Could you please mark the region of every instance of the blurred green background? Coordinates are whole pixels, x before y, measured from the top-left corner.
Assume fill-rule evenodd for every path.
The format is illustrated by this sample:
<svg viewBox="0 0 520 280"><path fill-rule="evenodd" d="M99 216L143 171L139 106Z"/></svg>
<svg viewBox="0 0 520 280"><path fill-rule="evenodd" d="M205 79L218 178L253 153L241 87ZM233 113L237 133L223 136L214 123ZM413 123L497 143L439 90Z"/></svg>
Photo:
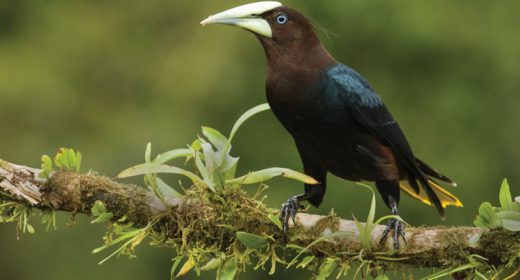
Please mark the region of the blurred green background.
<svg viewBox="0 0 520 280"><path fill-rule="evenodd" d="M146 142L152 142L155 153L182 146L193 140L203 124L227 133L235 119L248 108L264 102L265 57L260 45L252 35L234 28L219 26L200 27L199 22L208 15L241 4L245 1L143 1L139 0L69 1L1 0L0 8L0 158L24 165L39 166L40 154L54 154L59 147L75 147L83 153L83 168L112 176L126 167L142 162ZM460 186L451 190L464 202L465 208L448 208L445 223L439 219L434 209L404 197L399 212L411 225L471 225L480 203L486 200L496 203L501 180L508 176L513 194L520 195L520 93L520 38L518 34L520 7L519 1L433 1L291 0L284 3L302 11L312 18L325 45L341 61L355 68L368 79L401 124L417 155L456 180ZM140 246L137 259L118 258L100 266L95 263L104 257L89 252L102 243L103 225L90 225L87 218L77 217L75 226L67 227L69 217L61 214L57 231L46 232L39 226L35 235L21 235L18 242L14 224L0 224L1 279L168 279L172 250ZM234 140L234 154L241 157L240 172L280 165L301 171L301 164L291 139L270 112L261 114L247 123ZM320 209L311 209L310 213L326 213L333 207L341 217L365 217L369 206L370 192L330 176L328 192ZM300 184L281 179L271 182L267 203L276 208L289 196L303 191ZM306 272L284 271L280 267L275 278L306 277ZM265 279L266 271L252 272L250 268L242 279ZM388 213L378 197L378 216Z"/></svg>

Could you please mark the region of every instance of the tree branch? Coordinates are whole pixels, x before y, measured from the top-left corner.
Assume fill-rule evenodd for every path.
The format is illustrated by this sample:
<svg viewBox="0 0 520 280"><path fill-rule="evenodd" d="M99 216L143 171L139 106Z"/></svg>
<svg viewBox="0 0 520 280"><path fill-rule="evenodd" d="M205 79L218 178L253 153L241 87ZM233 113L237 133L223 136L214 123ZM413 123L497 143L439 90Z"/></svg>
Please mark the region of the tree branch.
<svg viewBox="0 0 520 280"><path fill-rule="evenodd" d="M220 248L224 248L235 235L233 231L245 231L263 236L272 237L269 242L278 242L280 238L280 231L276 225L267 218L269 213L273 214L277 211L267 208L260 202L246 196L239 189L223 190L224 202L211 196L202 197L201 192L188 189L186 194L180 198L168 198L166 206L152 193L142 187L120 183L103 176L60 171L52 173L49 179L42 179L37 176L41 170L14 164L0 160L0 192L0 200L10 200L38 209L51 209L68 212L90 214L90 210L97 199L105 203L107 211L113 212L115 219L125 216L137 226L144 226L159 215L163 216L154 228L161 228L170 239L193 238L206 244L220 244ZM384 226L376 226L372 233L372 256L384 262L408 264L420 267L435 267L444 268L468 263L467 255L477 254L487 259L486 263L498 267L516 259L520 250L520 234L502 230L486 230L474 227L406 227L407 239L403 249L396 253L381 253L391 251L392 243L389 239L382 249L379 242ZM342 232L347 234L339 234L310 246L310 252L317 256L352 255L359 254L363 247L359 240L356 222L337 218L335 215L322 216L299 213L296 219L296 225L292 225L290 242L305 247L318 239L336 232ZM230 232L229 228L219 226L216 221L230 223L234 229ZM189 234L182 230L182 226L190 224L192 230Z"/></svg>

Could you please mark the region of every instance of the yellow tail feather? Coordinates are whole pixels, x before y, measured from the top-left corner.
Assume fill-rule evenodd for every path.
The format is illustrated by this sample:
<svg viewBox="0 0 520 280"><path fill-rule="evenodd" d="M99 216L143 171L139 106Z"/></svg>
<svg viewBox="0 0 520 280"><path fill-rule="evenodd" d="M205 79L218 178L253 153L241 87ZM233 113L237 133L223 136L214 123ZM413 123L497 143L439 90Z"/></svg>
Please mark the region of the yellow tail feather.
<svg viewBox="0 0 520 280"><path fill-rule="evenodd" d="M432 189L439 199L443 208L447 208L445 207L451 205L458 207L463 207L463 205L459 199L449 192L437 184L433 180L427 179ZM421 185L419 193L416 193L414 189L411 187L407 181L400 181L400 188L406 192L410 196L428 205L432 205L426 193Z"/></svg>

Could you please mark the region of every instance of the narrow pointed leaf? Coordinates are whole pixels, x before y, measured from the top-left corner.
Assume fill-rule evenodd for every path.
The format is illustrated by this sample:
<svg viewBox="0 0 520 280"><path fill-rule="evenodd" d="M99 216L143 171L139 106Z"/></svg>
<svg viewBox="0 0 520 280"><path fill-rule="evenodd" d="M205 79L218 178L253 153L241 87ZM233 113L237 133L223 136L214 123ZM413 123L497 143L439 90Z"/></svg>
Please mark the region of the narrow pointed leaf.
<svg viewBox="0 0 520 280"><path fill-rule="evenodd" d="M166 183L161 179L160 178L156 178L157 187L160 192L162 193L163 197L180 197L183 196L172 187Z"/></svg>
<svg viewBox="0 0 520 280"><path fill-rule="evenodd" d="M206 174L208 174L208 179L212 180L212 173L214 172L216 160L215 155L215 153L210 143L203 143L202 145L202 149L204 156L204 160L205 164Z"/></svg>
<svg viewBox="0 0 520 280"><path fill-rule="evenodd" d="M41 158L42 163L41 165L41 169L42 169L38 176L40 178L48 178L50 174L52 171L52 165L53 167L52 159L47 155L43 155Z"/></svg>
<svg viewBox="0 0 520 280"><path fill-rule="evenodd" d="M299 172L290 169L274 167L275 168L269 168L249 173L245 175L238 178L227 180L225 184L238 184L236 183L245 184L254 184L264 182L269 180L277 176L281 176L303 182L307 184L316 184L320 183L313 178L309 176Z"/></svg>
<svg viewBox="0 0 520 280"><path fill-rule="evenodd" d="M502 210L509 211L514 210L513 201L510 191L509 185L507 179L504 179L501 185L500 191L499 194L499 199Z"/></svg>
<svg viewBox="0 0 520 280"><path fill-rule="evenodd" d="M210 143L219 150L221 150L224 146L228 139L221 133L217 130L209 127L202 127L202 131L203 135L207 138Z"/></svg>
<svg viewBox="0 0 520 280"><path fill-rule="evenodd" d="M182 148L180 149L176 149L168 151L157 156L158 157L154 160L156 163L163 164L177 158L184 157L190 157L192 156L192 152L190 149L186 148Z"/></svg>
<svg viewBox="0 0 520 280"><path fill-rule="evenodd" d="M513 231L520 231L520 212L514 211L502 211L495 214L501 221L502 227L503 227L508 230Z"/></svg>
<svg viewBox="0 0 520 280"><path fill-rule="evenodd" d="M308 256L303 259L296 267L297 268L304 268L311 262L315 259L315 256L311 255L312 256Z"/></svg>
<svg viewBox="0 0 520 280"><path fill-rule="evenodd" d="M145 154L145 161L146 163L150 163L151 161L151 143L149 142L146 147Z"/></svg>
<svg viewBox="0 0 520 280"><path fill-rule="evenodd" d="M195 174L191 172L177 167L167 165L153 164L155 163L148 164L140 164L129 168L124 170L118 174L117 178L124 178L141 175L153 173L161 173L178 174L183 175L189 178L193 183L198 184L204 184L202 179Z"/></svg>
<svg viewBox="0 0 520 280"><path fill-rule="evenodd" d="M259 249L264 247L267 245L267 241L262 237L261 236L245 232L240 231L236 233L236 235L237 239L245 246L248 248L253 249Z"/></svg>
<svg viewBox="0 0 520 280"><path fill-rule="evenodd" d="M480 205L479 210L479 214L474 222L476 226L481 227L494 227L499 226L499 221L497 217L494 209L492 205L488 202L485 202Z"/></svg>
<svg viewBox="0 0 520 280"><path fill-rule="evenodd" d="M271 214L268 214L268 218L281 230L282 230L282 224L280 219L279 216Z"/></svg>
<svg viewBox="0 0 520 280"><path fill-rule="evenodd" d="M186 274L194 267L195 263L194 259L191 256L183 265L175 277L177 278L185 275Z"/></svg>
<svg viewBox="0 0 520 280"><path fill-rule="evenodd" d="M222 262L222 258L218 257L216 257L212 259L211 260L199 269L202 271L207 271L211 270L216 269L220 266Z"/></svg>
<svg viewBox="0 0 520 280"><path fill-rule="evenodd" d="M218 272L217 275L217 279L222 280L233 280L237 272L238 268L238 266L237 261L235 257L230 257L232 258L227 259L222 267Z"/></svg>
<svg viewBox="0 0 520 280"><path fill-rule="evenodd" d="M174 274L175 276L175 272L178 266L184 257L181 255L180 255L176 257L171 260L173 261L171 269L170 274L171 279L175 279Z"/></svg>
<svg viewBox="0 0 520 280"><path fill-rule="evenodd" d="M103 213L93 220L91 222L92 224L97 223L103 223L109 221L113 218L113 214L110 212L105 212L107 213Z"/></svg>
<svg viewBox="0 0 520 280"><path fill-rule="evenodd" d="M107 212L106 209L105 205L102 201L98 200L97 199L91 209L91 214L94 216L99 216L102 214Z"/></svg>
<svg viewBox="0 0 520 280"><path fill-rule="evenodd" d="M318 274L316 278L318 280L323 280L327 279L335 269L337 260L332 258L327 258L320 267Z"/></svg>
<svg viewBox="0 0 520 280"><path fill-rule="evenodd" d="M227 180L232 179L235 177L237 165L238 165L239 158L237 157L232 157L228 155L226 161L225 159L224 164L221 168L221 172L223 173L224 180Z"/></svg>
<svg viewBox="0 0 520 280"><path fill-rule="evenodd" d="M229 137L227 143L231 142L235 134L242 124L247 120L253 116L259 113L270 109L269 105L266 103L255 106L247 111L242 115L240 117L235 123L232 129Z"/></svg>

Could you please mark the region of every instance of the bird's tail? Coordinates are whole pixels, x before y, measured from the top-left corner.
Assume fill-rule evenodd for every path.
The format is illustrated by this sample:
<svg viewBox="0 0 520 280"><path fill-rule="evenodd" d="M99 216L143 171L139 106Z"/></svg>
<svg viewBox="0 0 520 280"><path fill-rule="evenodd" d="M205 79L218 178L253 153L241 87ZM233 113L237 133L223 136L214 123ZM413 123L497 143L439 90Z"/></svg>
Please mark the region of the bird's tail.
<svg viewBox="0 0 520 280"><path fill-rule="evenodd" d="M425 174L430 177L440 180L449 184L453 186L457 186L457 183L452 180L449 178L443 175L431 167L421 160L417 158L416 157L416 161L420 170Z"/></svg>
<svg viewBox="0 0 520 280"><path fill-rule="evenodd" d="M416 159L419 169L426 176L424 176L427 182L427 186L417 184L413 178L411 186L409 181L400 181L400 188L412 197L428 205L436 204L440 202L441 210L447 206L452 205L458 207L462 207L463 205L459 199L439 185L433 179L437 179L445 182L453 186L457 185L454 181L443 175L420 160ZM433 193L439 201L432 201L430 197ZM427 190L424 188L430 188Z"/></svg>
<svg viewBox="0 0 520 280"><path fill-rule="evenodd" d="M447 208L445 207L452 205L458 207L462 207L463 205L459 199L432 180L428 178L428 182L436 196L437 196L441 203L442 208ZM418 193L413 189L407 181L400 181L400 188L406 192L409 195L414 198L419 200L424 203L428 205L432 205L432 204L426 192L422 186Z"/></svg>

